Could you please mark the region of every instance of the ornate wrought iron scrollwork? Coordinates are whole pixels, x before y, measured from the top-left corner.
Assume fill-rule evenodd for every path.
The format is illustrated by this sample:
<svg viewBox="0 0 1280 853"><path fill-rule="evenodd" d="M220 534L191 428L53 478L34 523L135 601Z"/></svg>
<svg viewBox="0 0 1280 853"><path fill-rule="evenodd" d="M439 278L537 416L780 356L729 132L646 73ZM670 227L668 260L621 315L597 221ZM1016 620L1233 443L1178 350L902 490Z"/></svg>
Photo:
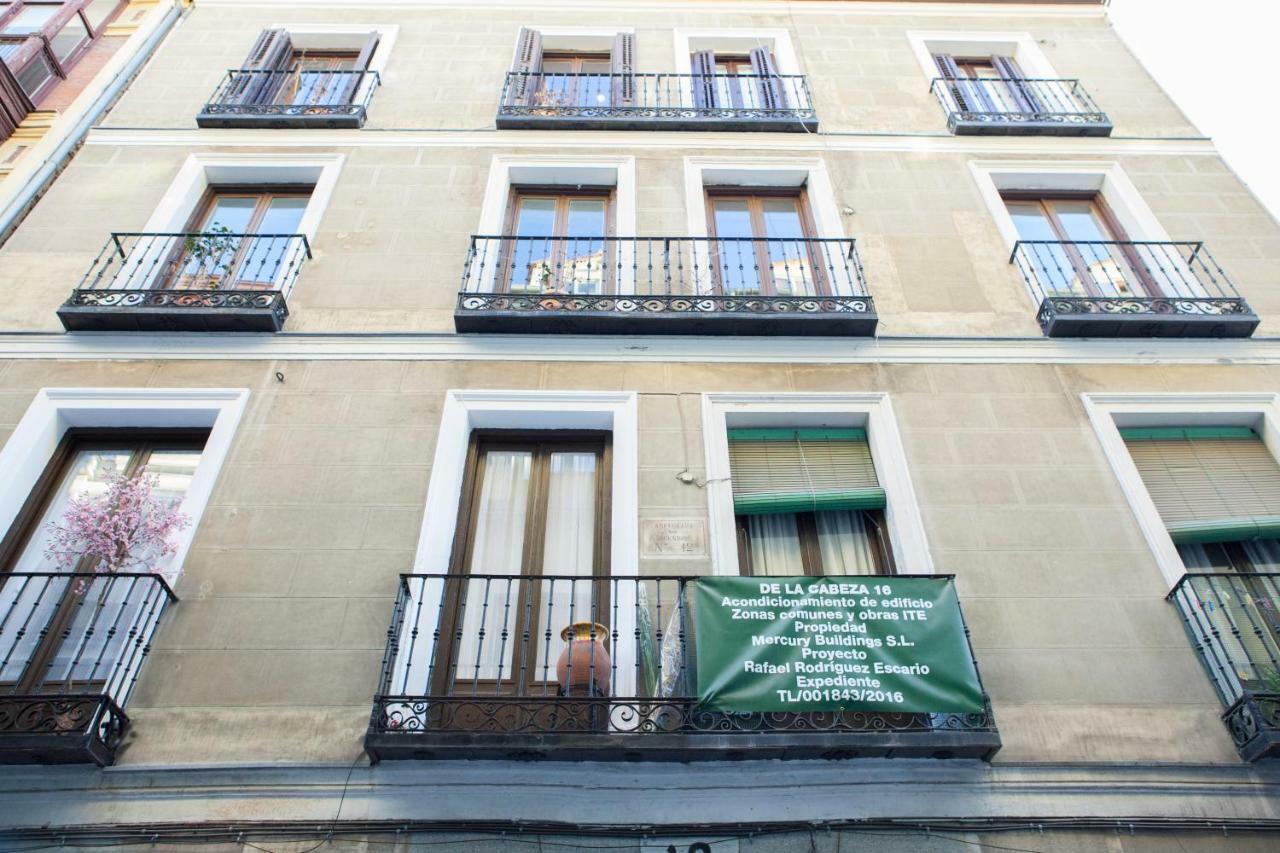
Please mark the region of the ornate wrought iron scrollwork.
<svg viewBox="0 0 1280 853"><path fill-rule="evenodd" d="M1086 297L1082 296L1060 297L1052 296L1045 299L1040 309L1039 320L1043 326L1055 315L1140 315L1173 316L1178 315L1201 316L1227 316L1248 314L1252 311L1242 298L1234 297L1181 298L1102 297Z"/></svg>
<svg viewBox="0 0 1280 853"><path fill-rule="evenodd" d="M801 297L708 295L704 296L670 295L641 296L544 294L478 293L464 292L459 295L458 305L459 311L476 312L508 311L513 312L615 313L620 314L723 314L734 313L759 315L782 314L827 314L836 313L869 314L874 311L872 299L866 296L817 296Z"/></svg>
<svg viewBox="0 0 1280 853"><path fill-rule="evenodd" d="M1237 700L1222 716L1237 749L1243 749L1264 734L1280 735L1280 694L1250 693Z"/></svg>
<svg viewBox="0 0 1280 853"><path fill-rule="evenodd" d="M702 709L694 698L590 698L473 696L409 697L378 697L373 729L380 734L422 734L453 731L513 735L597 732L610 735L691 734L754 735L765 733L815 733L996 732L996 726L989 706L980 714L941 714L856 711L727 713Z"/></svg>
<svg viewBox="0 0 1280 853"><path fill-rule="evenodd" d="M156 289L116 290L106 289L76 289L66 304L73 306L128 309L147 308L171 308L179 310L223 309L240 310L268 310L282 322L287 316L288 310L282 291L226 290L204 289L198 290Z"/></svg>
<svg viewBox="0 0 1280 853"><path fill-rule="evenodd" d="M816 120L816 111L807 108L785 109L738 108L644 107L581 105L568 104L558 105L534 105L504 104L499 107L499 116L505 118L551 118L569 120L609 119L614 120L702 120L707 122L736 121Z"/></svg>
<svg viewBox="0 0 1280 853"><path fill-rule="evenodd" d="M213 116L287 117L318 116L336 117L341 116L360 117L365 111L365 106L361 104L242 104L209 102L204 107L201 114Z"/></svg>
<svg viewBox="0 0 1280 853"><path fill-rule="evenodd" d="M1094 113L1056 112L1018 112L1014 111L999 112L955 111L951 113L951 123L1022 124L1037 124L1041 123L1058 124L1107 124L1110 120L1105 113L1098 112Z"/></svg>

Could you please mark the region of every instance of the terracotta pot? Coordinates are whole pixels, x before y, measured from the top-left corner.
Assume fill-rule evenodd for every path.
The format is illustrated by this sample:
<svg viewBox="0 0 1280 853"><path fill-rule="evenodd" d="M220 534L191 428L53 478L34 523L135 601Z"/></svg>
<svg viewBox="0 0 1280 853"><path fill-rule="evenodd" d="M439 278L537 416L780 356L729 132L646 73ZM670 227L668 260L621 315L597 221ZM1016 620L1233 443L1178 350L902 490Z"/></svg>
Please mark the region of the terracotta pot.
<svg viewBox="0 0 1280 853"><path fill-rule="evenodd" d="M609 696L611 669L611 657L603 644L609 633L606 627L598 623L576 622L562 630L561 637L567 643L560 656L556 669L561 695L586 697L591 696Z"/></svg>

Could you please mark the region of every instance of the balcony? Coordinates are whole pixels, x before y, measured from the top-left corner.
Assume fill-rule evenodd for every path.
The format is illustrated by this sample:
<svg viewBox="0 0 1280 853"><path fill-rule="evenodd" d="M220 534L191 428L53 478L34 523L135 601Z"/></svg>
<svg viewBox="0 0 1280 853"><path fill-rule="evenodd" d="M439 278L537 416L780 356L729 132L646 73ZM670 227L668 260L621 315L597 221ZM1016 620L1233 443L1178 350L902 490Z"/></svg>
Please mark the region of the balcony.
<svg viewBox="0 0 1280 853"><path fill-rule="evenodd" d="M988 759L1001 747L994 720L978 679L961 614L953 597L929 615L950 622L945 654L952 656L948 674L969 669L977 712L909 713L870 706L886 701L882 695L826 710L768 712L712 710L720 705L700 699L699 654L707 671L714 667L713 654L698 643L699 623L708 610L699 608L694 587L708 577L599 577L419 574L402 576L365 748L374 759L720 760L750 758L954 757ZM708 627L720 653L752 657L753 640L727 638L718 628ZM921 576L908 581L939 588L953 584L950 578ZM838 578L847 581L902 583L905 576ZM749 582L795 582L795 578L755 578ZM741 663L720 671L740 672Z"/></svg>
<svg viewBox="0 0 1280 853"><path fill-rule="evenodd" d="M507 72L495 125L499 129L682 130L815 132L819 125L804 75L703 75L652 73L642 74L588 74Z"/></svg>
<svg viewBox="0 0 1280 853"><path fill-rule="evenodd" d="M1037 320L1048 337L1229 338L1250 337L1260 321L1200 242L1065 241L1018 241L1011 256L1039 305Z"/></svg>
<svg viewBox="0 0 1280 853"><path fill-rule="evenodd" d="M368 106L381 79L376 71L326 70L242 70L230 70L196 118L198 126L204 128L360 128L365 124Z"/></svg>
<svg viewBox="0 0 1280 853"><path fill-rule="evenodd" d="M100 767L111 764L130 720L122 710L134 686L164 608L177 599L161 576L148 574L0 573L0 764L97 763Z"/></svg>
<svg viewBox="0 0 1280 853"><path fill-rule="evenodd" d="M286 300L304 261L312 256L306 236L298 234L242 234L219 230L200 232L170 233L114 233L69 299L57 311L66 331L196 331L215 332L280 331L288 314Z"/></svg>
<svg viewBox="0 0 1280 853"><path fill-rule="evenodd" d="M1228 709L1221 715L1242 758L1249 761L1280 756L1280 573L1222 574L1185 574L1169 595L1181 614L1190 639L1212 684Z"/></svg>
<svg viewBox="0 0 1280 853"><path fill-rule="evenodd" d="M473 236L466 261L454 320L457 332L522 333L873 336L878 322L853 240L655 237L557 237Z"/></svg>
<svg viewBox="0 0 1280 853"><path fill-rule="evenodd" d="M1114 126L1076 79L967 78L963 79L934 78L930 90L940 102L948 118L948 130L957 135L1109 136Z"/></svg>

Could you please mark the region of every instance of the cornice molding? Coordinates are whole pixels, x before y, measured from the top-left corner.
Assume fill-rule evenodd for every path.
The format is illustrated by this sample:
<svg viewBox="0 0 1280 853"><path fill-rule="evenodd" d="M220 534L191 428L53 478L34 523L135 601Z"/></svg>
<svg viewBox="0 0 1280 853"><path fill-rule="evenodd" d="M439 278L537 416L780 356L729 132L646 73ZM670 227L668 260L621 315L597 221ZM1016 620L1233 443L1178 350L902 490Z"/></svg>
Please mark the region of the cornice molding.
<svg viewBox="0 0 1280 853"><path fill-rule="evenodd" d="M1215 156L1218 150L1208 138L1119 138L959 137L943 133L934 134L850 133L784 134L636 131L554 131L442 130L426 129L296 130L142 128L96 127L88 134L86 145L121 146L167 146L190 148L203 146L302 149L352 147L482 148L556 151L647 150L742 150L788 152L871 151L959 153L997 157L1014 155L1111 157L1124 155Z"/></svg>
<svg viewBox="0 0 1280 853"><path fill-rule="evenodd" d="M1039 338L948 338L914 337L861 339L821 338L578 336L571 335L333 334L285 332L280 334L24 333L0 334L0 359L135 360L320 360L654 362L817 363L848 364L871 363L1006 363L1155 365L1168 364L1280 364L1280 339L1224 340L1071 340Z"/></svg>

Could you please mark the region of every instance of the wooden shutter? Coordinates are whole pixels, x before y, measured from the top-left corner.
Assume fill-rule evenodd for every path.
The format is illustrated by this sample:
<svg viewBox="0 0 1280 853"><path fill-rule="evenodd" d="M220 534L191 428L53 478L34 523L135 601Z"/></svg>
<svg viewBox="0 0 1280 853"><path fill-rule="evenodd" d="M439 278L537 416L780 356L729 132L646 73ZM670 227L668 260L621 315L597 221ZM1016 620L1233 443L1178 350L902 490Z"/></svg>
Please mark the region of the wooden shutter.
<svg viewBox="0 0 1280 853"><path fill-rule="evenodd" d="M614 106L634 106L636 99L634 68L634 33L619 33L615 35L611 51L612 96Z"/></svg>
<svg viewBox="0 0 1280 853"><path fill-rule="evenodd" d="M717 96L717 90L715 77L716 67L715 55L713 51L702 51L693 54L691 63L693 76L693 85L694 107L701 109L712 109L716 106Z"/></svg>
<svg viewBox="0 0 1280 853"><path fill-rule="evenodd" d="M286 70L293 51L289 33L283 29L265 29L259 36L242 65L241 71L254 72L269 72ZM235 103L260 103L269 101L281 82L276 75L265 73L238 74L228 92L228 100Z"/></svg>
<svg viewBox="0 0 1280 853"><path fill-rule="evenodd" d="M15 78L6 64L0 59L0 142L7 140L30 112L34 110L34 106Z"/></svg>
<svg viewBox="0 0 1280 853"><path fill-rule="evenodd" d="M749 56L753 71L757 78L761 107L765 109L776 110L788 109L788 104L784 83L779 75L772 51L764 46L750 50Z"/></svg>
<svg viewBox="0 0 1280 853"><path fill-rule="evenodd" d="M1032 87L1024 82L1026 78L1019 66L1013 58L1001 56L991 56L991 62L998 75L1008 81L1004 84L1008 89L1012 98L1022 113L1036 113L1041 111L1040 105L1034 94Z"/></svg>
<svg viewBox="0 0 1280 853"><path fill-rule="evenodd" d="M872 509L885 507L885 493L879 484L864 429L731 429L728 434L731 475L735 514L744 515L847 509Z"/></svg>
<svg viewBox="0 0 1280 853"><path fill-rule="evenodd" d="M980 84L974 84L962 75L953 57L948 54L934 54L933 58L943 78L951 82L949 88L959 112L983 112L990 111L985 107L986 100L981 94Z"/></svg>
<svg viewBox="0 0 1280 853"><path fill-rule="evenodd" d="M1280 465L1256 433L1244 427L1125 429L1120 431L1147 489L1175 543L1236 541L1280 536Z"/></svg>
<svg viewBox="0 0 1280 853"><path fill-rule="evenodd" d="M537 30L522 27L519 32L517 50L511 70L514 74L508 90L508 101L513 104L528 103L538 89L538 81L530 76L540 74L543 53L541 33Z"/></svg>

